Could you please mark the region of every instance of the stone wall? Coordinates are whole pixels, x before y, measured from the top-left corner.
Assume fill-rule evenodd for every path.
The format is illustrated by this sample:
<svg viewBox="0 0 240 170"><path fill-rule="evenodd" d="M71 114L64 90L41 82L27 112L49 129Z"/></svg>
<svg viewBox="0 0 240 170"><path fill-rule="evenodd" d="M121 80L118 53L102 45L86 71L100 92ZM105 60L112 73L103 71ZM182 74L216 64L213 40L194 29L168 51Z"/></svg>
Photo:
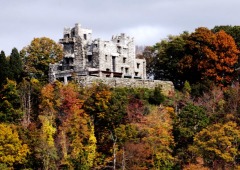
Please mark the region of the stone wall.
<svg viewBox="0 0 240 170"><path fill-rule="evenodd" d="M81 86L88 86L95 83L100 83L100 82L107 85L111 87L128 87L139 88L137 87L153 89L158 86L160 86L164 95L169 96L173 94L174 92L174 87L172 82L170 81L152 80L133 79L114 78L103 78L91 76L83 76L78 78L78 81Z"/></svg>

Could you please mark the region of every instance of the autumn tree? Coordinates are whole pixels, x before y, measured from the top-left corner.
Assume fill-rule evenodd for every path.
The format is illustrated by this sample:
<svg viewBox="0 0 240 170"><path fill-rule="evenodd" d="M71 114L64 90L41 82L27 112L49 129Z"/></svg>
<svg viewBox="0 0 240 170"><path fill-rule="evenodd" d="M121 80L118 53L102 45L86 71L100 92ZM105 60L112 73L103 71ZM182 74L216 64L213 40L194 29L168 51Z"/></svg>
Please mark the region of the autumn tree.
<svg viewBox="0 0 240 170"><path fill-rule="evenodd" d="M146 116L146 120L144 126L143 124L143 128L145 128L145 134L147 131L148 135L142 139L145 142L149 145L154 164L154 168L157 169L168 169L172 168L174 163L174 159L172 155L173 151L172 149L174 145L174 138L172 132L173 126L172 122L171 115L173 112L173 108L171 108L167 107L160 111L156 107L150 114Z"/></svg>
<svg viewBox="0 0 240 170"><path fill-rule="evenodd" d="M195 83L200 80L207 79L214 81L217 85L224 86L231 84L234 78L234 67L238 60L238 56L239 52L235 43L234 39L223 31L220 31L214 34L210 29L200 27L195 30L189 37L186 46L186 54L179 64L181 69L187 75L188 75L188 79L191 83ZM192 76L187 74L188 71L195 76Z"/></svg>
<svg viewBox="0 0 240 170"><path fill-rule="evenodd" d="M22 140L19 137L19 135L17 131L17 127L13 125L9 124L1 123L0 126L0 147L0 166L6 165L5 166L5 168L10 167L8 168L13 168L14 165L20 164L24 164L27 160L26 159L28 153L29 155L30 151L28 145L24 144Z"/></svg>
<svg viewBox="0 0 240 170"><path fill-rule="evenodd" d="M227 34L231 35L233 39L234 39L236 44L238 47L239 49L240 47L240 26L223 25L222 25L218 26L216 26L212 29L210 30L215 33L216 33L222 30L226 32Z"/></svg>
<svg viewBox="0 0 240 170"><path fill-rule="evenodd" d="M239 124L237 125L240 125L240 121L239 117L240 111L240 91L239 87L240 88L238 83L234 85L231 87L227 87L229 88L225 90L227 91L224 91L224 102L225 100L224 108L223 108L225 113L228 114L230 114L234 116L234 120Z"/></svg>
<svg viewBox="0 0 240 170"><path fill-rule="evenodd" d="M240 48L240 26L223 25L222 25L220 26L216 26L212 29L210 30L215 33L220 31L222 30L224 31L231 36L232 36L232 37L235 41L235 42L239 50ZM237 69L240 65L240 56L238 59L238 63L237 63L236 67Z"/></svg>
<svg viewBox="0 0 240 170"><path fill-rule="evenodd" d="M223 124L214 124L209 126L198 133L196 135L194 138L194 143L193 147L191 147L192 152L193 152L199 155L204 159L205 163L206 164L211 168L215 168L226 169L227 167L233 169L236 164L236 156L239 155L239 149L240 133L239 128L235 122L230 122Z"/></svg>
<svg viewBox="0 0 240 170"><path fill-rule="evenodd" d="M91 92L89 96L84 103L84 110L90 115L94 125L95 129L95 133L97 140L98 151L107 154L107 156L111 156L112 153L113 157L113 169L114 169L116 161L116 144L117 140L115 132L115 128L117 128L123 121L124 116L125 118L126 112L125 108L126 102L125 104L126 100L123 100L122 96L116 91L114 93L110 91L109 87L105 85L100 83L100 84L95 85L89 89L88 88L88 92ZM110 150L109 149L112 145L113 151L111 151L114 153L109 152Z"/></svg>
<svg viewBox="0 0 240 170"><path fill-rule="evenodd" d="M96 155L96 139L94 133L94 127L90 119L90 117L83 109L83 104L84 100L79 98L79 92L77 84L69 84L66 86L60 87L60 98L62 99L60 107L61 112L59 113L58 118L60 122L58 137L61 153L61 164L67 166L68 168L81 169L89 169L94 166L94 162Z"/></svg>
<svg viewBox="0 0 240 170"><path fill-rule="evenodd" d="M224 94L220 87L213 86L208 92L203 93L203 95L195 100L194 104L205 109L206 113L211 121L212 122L220 122L224 119L225 113L225 109L224 111L225 105Z"/></svg>
<svg viewBox="0 0 240 170"><path fill-rule="evenodd" d="M35 38L31 41L30 45L24 48L21 52L22 60L23 60L25 64L23 65L25 66L24 70L27 76L33 76L38 79L46 83L48 80L49 63L54 63L62 59L63 54L62 47L58 44L52 40L46 37L41 37L43 38Z"/></svg>
<svg viewBox="0 0 240 170"><path fill-rule="evenodd" d="M55 107L58 100L55 97L54 93L54 89L52 85L48 84L48 85L44 86L41 91L41 102L39 107L40 109L40 113L38 117L40 125L41 125L39 130L38 131L38 137L37 146L35 147L36 157L43 163L42 168L45 170L56 167L56 161L58 157L57 154L57 150L55 146L54 137L56 133L55 121L57 110L56 112L56 107Z"/></svg>

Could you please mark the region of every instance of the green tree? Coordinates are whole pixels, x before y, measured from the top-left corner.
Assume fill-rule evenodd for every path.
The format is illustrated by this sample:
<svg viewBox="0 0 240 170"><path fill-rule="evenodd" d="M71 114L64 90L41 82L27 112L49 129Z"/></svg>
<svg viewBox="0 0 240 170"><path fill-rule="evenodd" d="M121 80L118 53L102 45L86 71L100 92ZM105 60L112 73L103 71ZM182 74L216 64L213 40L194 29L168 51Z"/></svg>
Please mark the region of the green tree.
<svg viewBox="0 0 240 170"><path fill-rule="evenodd" d="M63 54L62 47L51 39L44 37L40 38L35 38L31 41L30 45L24 48L21 53L25 66L24 70L26 75L31 76L33 76L38 79L45 83L48 81L48 77L49 65L50 63L54 63L62 59Z"/></svg>
<svg viewBox="0 0 240 170"><path fill-rule="evenodd" d="M24 145L20 138L19 137L16 126L10 124L0 123L0 164L5 164L5 167L12 167L15 165L19 164L23 164L27 161L26 158L27 154L31 153L30 152L29 148L25 143Z"/></svg>
<svg viewBox="0 0 240 170"><path fill-rule="evenodd" d="M9 122L16 123L20 121L22 117L22 115L20 99L19 93L16 86L16 82L11 80L8 80L7 78L7 84L4 85L2 91L1 89L0 98L0 122Z"/></svg>
<svg viewBox="0 0 240 170"><path fill-rule="evenodd" d="M178 36L169 36L166 40L162 40L161 42L156 44L151 51L152 51L152 60L150 60L148 67L152 68L151 69L151 73L154 77L154 79L168 80L172 81L177 88L182 86L185 80L185 78L181 72L180 68L179 67L179 62L185 55L185 49L186 41L189 35L186 31Z"/></svg>
<svg viewBox="0 0 240 170"><path fill-rule="evenodd" d="M0 77L1 81L0 82L0 88L2 88L2 87L6 82L7 76L8 78L9 71L8 62L5 55L4 51L1 51L0 56Z"/></svg>
<svg viewBox="0 0 240 170"><path fill-rule="evenodd" d="M200 131L208 125L209 121L209 119L203 108L201 107L196 106L192 104L187 104L180 112L175 118L173 128L174 126L173 132L176 143L175 150L175 154L178 158L180 161L181 166L187 162L191 161L191 156L188 150L188 146L192 144L193 143L193 139L195 134Z"/></svg>
<svg viewBox="0 0 240 170"><path fill-rule="evenodd" d="M14 81L20 82L23 70L22 61L19 54L17 49L15 48L13 48L9 59L9 79L16 80Z"/></svg>
<svg viewBox="0 0 240 170"><path fill-rule="evenodd" d="M189 96L191 93L191 87L188 81L185 81L183 89L183 92L185 96Z"/></svg>
<svg viewBox="0 0 240 170"><path fill-rule="evenodd" d="M159 86L157 87L155 87L153 93L149 98L149 103L156 105L160 105L159 104L163 103L163 102L165 99L164 95L162 93L161 87Z"/></svg>

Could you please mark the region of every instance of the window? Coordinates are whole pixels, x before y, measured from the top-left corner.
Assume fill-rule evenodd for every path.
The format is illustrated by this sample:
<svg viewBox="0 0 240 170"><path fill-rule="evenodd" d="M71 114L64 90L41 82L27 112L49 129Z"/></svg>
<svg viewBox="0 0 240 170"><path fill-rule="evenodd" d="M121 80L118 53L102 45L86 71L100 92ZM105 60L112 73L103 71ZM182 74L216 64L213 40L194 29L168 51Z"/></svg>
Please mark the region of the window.
<svg viewBox="0 0 240 170"><path fill-rule="evenodd" d="M120 40L117 40L117 43L120 43Z"/></svg>
<svg viewBox="0 0 240 170"><path fill-rule="evenodd" d="M84 34L84 40L87 40L87 36L88 35Z"/></svg>
<svg viewBox="0 0 240 170"><path fill-rule="evenodd" d="M65 38L69 38L71 36L69 34L65 34L64 37Z"/></svg>
<svg viewBox="0 0 240 170"><path fill-rule="evenodd" d="M140 63L137 63L137 67L139 70L140 64Z"/></svg>
<svg viewBox="0 0 240 170"><path fill-rule="evenodd" d="M128 74L128 68L125 68L125 73Z"/></svg>
<svg viewBox="0 0 240 170"><path fill-rule="evenodd" d="M115 58L117 57L113 56L112 57L112 71L115 72L116 70L115 71L116 67Z"/></svg>
<svg viewBox="0 0 240 170"><path fill-rule="evenodd" d="M138 76L138 72L135 72L135 76Z"/></svg>
<svg viewBox="0 0 240 170"><path fill-rule="evenodd" d="M124 56L123 61L123 63L126 63L126 58Z"/></svg>
<svg viewBox="0 0 240 170"><path fill-rule="evenodd" d="M119 45L117 48L117 52L120 53L121 51L121 47Z"/></svg>
<svg viewBox="0 0 240 170"><path fill-rule="evenodd" d="M91 62L92 60L92 55L88 55L88 62Z"/></svg>
<svg viewBox="0 0 240 170"><path fill-rule="evenodd" d="M121 72L123 72L123 67L121 67Z"/></svg>
<svg viewBox="0 0 240 170"><path fill-rule="evenodd" d="M105 55L105 61L107 61L107 55Z"/></svg>
<svg viewBox="0 0 240 170"><path fill-rule="evenodd" d="M71 33L72 35L73 38L75 35L75 31L73 29Z"/></svg>

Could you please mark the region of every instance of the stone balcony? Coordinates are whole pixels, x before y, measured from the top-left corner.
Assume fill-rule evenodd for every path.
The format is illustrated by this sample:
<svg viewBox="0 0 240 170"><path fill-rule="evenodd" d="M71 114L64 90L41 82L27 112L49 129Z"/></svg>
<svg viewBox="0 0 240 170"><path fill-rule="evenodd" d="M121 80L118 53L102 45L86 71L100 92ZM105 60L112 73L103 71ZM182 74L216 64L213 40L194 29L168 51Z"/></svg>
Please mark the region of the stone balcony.
<svg viewBox="0 0 240 170"><path fill-rule="evenodd" d="M75 42L75 38L74 37L72 38L67 38L61 39L60 38L59 43L63 44L68 43L74 43Z"/></svg>

